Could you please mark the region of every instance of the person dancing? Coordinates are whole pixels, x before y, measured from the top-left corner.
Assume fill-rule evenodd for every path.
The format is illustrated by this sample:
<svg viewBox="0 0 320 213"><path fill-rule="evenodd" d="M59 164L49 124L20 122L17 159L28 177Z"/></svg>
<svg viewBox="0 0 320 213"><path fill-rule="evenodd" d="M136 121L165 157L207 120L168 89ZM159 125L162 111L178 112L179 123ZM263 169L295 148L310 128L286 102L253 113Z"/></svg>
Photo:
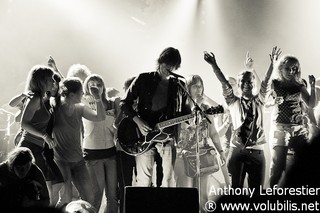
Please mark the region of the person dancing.
<svg viewBox="0 0 320 213"><path fill-rule="evenodd" d="M91 192L92 188L92 182L84 160L81 144L82 140L82 118L93 121L103 121L105 118L105 114L103 105L101 101L101 96L98 88L91 86L90 90L95 100L97 111L94 111L81 103L83 92L82 84L80 79L76 77L71 77L69 78L65 78L61 83L59 95L56 101L54 114L55 116L55 124L53 130L54 140L56 144L54 148L54 159L59 167L64 178L64 190L60 190L60 198L57 206L62 207L72 200L72 183L74 184L78 191L81 198L91 203L94 201L94 196Z"/></svg>
<svg viewBox="0 0 320 213"><path fill-rule="evenodd" d="M56 145L48 128L48 126L51 121L52 116L50 108L48 105L49 94L54 90L54 85L56 82L55 72L49 67L40 65L35 65L30 71L27 81L25 94L29 94L26 98L23 109L21 121L21 128L23 132L20 140L17 146L29 148L34 156L36 165L40 168L45 175L50 196L51 201L51 205L55 205L57 195L63 181L62 175L55 162L46 155L48 152L52 152L52 148Z"/></svg>
<svg viewBox="0 0 320 213"><path fill-rule="evenodd" d="M271 63L263 81L262 81L258 96L253 94L253 90L255 86L254 82L255 78L254 74L250 71L242 71L238 76L238 85L241 96L239 97L235 96L232 87L218 66L214 54L205 52L204 55L204 60L211 65L215 74L222 85L224 97L229 108L231 116L233 128L234 128L228 161L228 169L231 176L231 186L234 188L243 188L245 174L248 174L248 184L249 188L257 189L264 184L265 166L265 158L263 146L266 143L265 136L262 126L263 116L263 107L268 90L268 85L273 69L273 59L279 56L280 50L274 47L270 55Z"/></svg>
<svg viewBox="0 0 320 213"><path fill-rule="evenodd" d="M270 168L270 188L280 183L281 177L286 170L288 170L293 163L294 158L297 158L303 147L308 141L308 129L305 124L308 119L305 118L301 102L304 102L311 110L315 105L315 78L313 75L309 75L309 81L311 89L311 96L307 91L306 87L301 78L301 69L299 61L297 58L291 55L284 55L275 63L274 72L275 75L272 80L272 91L271 93L276 103L273 107L272 117L273 123L271 131L273 137L271 138L272 152L272 160Z"/></svg>

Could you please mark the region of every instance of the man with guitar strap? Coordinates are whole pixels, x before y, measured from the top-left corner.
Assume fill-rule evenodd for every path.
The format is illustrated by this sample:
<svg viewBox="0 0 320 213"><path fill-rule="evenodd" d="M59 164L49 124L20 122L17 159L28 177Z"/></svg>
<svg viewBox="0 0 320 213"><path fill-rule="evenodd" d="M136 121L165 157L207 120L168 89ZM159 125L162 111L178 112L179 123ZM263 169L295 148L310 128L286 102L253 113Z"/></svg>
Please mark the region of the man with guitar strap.
<svg viewBox="0 0 320 213"><path fill-rule="evenodd" d="M145 73L140 74L132 83L129 88L124 99L121 100L120 104L121 108L127 116L127 120L132 123L124 128L119 128L118 133L120 144L124 137L134 140L138 138L145 138L142 145L148 143L147 149L139 148L136 149L134 155L136 159L136 167L137 171L136 186L150 186L152 173L156 155L159 154L162 159L162 168L163 172L162 187L168 187L172 174L175 155L175 151L174 144L178 135L178 126L174 125L160 130L161 134L158 134L147 141L147 139L151 134L159 122L175 118L179 116L191 113L190 107L186 104L187 96L180 87L177 82L184 84L172 71L176 70L180 67L181 61L180 51L172 47L169 47L162 51L157 61L157 70L153 72ZM121 132L120 129L127 129L134 128L133 132ZM137 101L137 109L133 110L134 101ZM138 134L136 136L129 137L130 133ZM124 126L124 118L119 127Z"/></svg>

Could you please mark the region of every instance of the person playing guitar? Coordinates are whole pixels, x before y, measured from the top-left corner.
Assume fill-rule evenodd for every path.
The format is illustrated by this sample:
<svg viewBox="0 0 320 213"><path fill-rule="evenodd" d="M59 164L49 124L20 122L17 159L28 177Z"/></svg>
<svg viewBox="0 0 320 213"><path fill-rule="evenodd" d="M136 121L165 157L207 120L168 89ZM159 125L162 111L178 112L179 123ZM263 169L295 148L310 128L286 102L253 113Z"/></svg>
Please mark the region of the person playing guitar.
<svg viewBox="0 0 320 213"><path fill-rule="evenodd" d="M190 108L186 102L187 96L179 85L185 83L176 76L180 76L171 72L180 68L181 60L180 51L172 47L168 47L162 51L157 61L157 70L153 72L145 73L140 74L131 84L124 98L120 103L121 108L131 121L132 120L139 130L139 134L146 136L154 129L156 123L191 113ZM153 167L155 161L155 157L158 153L162 159L162 163L163 177L161 187L168 187L172 174L175 157L175 148L174 144L178 135L178 126L176 125L165 129L167 138L158 143L154 143L148 150L136 156L136 167L137 171L136 186L150 186ZM137 109L133 110L134 101L137 101ZM118 137L120 138L125 134L118 131Z"/></svg>

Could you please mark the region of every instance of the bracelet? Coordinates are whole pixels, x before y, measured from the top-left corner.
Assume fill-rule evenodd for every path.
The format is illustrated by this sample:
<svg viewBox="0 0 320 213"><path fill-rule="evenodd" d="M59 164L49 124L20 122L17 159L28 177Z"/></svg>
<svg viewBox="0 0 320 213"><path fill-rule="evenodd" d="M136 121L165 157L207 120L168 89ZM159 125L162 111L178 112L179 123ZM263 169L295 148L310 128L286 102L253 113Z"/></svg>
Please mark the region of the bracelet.
<svg viewBox="0 0 320 213"><path fill-rule="evenodd" d="M45 139L49 137L50 136L46 133L45 134L44 133L42 137L45 141Z"/></svg>
<svg viewBox="0 0 320 213"><path fill-rule="evenodd" d="M101 102L101 99L95 99L95 101L96 103Z"/></svg>

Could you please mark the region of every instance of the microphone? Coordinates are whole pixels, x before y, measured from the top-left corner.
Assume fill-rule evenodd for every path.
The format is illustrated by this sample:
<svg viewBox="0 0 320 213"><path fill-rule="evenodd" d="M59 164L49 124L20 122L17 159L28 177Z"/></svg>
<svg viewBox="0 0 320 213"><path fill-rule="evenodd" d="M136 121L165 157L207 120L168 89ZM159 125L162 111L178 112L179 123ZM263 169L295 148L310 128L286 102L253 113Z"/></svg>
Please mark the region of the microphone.
<svg viewBox="0 0 320 213"><path fill-rule="evenodd" d="M185 79L184 77L178 74L171 72L173 71L167 71L171 74L170 75L176 78L180 78Z"/></svg>

